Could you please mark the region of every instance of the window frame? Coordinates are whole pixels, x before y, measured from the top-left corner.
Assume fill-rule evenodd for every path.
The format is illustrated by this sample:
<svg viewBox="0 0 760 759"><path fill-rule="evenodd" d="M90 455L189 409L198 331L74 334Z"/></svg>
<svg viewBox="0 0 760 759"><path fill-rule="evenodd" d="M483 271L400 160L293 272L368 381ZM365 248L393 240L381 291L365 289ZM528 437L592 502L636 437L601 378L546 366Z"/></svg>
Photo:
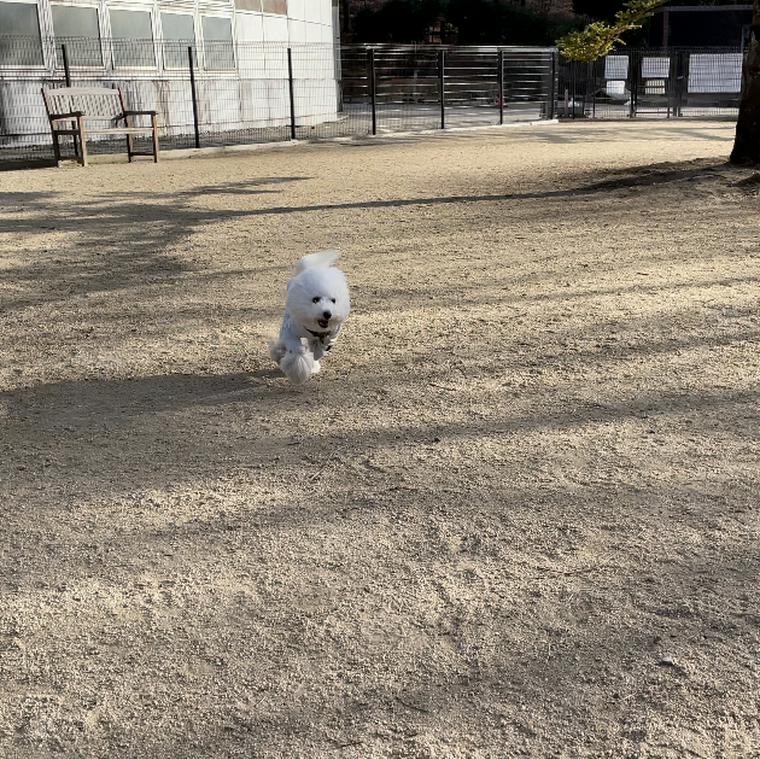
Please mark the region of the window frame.
<svg viewBox="0 0 760 759"><path fill-rule="evenodd" d="M40 71L47 70L46 59L46 46L44 41L42 9L39 0L0 0L0 2L10 5L27 5L36 7L36 13L38 36L40 51L40 62L27 64L11 63L3 63L0 58L0 70L6 71L21 70L27 70Z"/></svg>
<svg viewBox="0 0 760 759"><path fill-rule="evenodd" d="M53 65L56 70L63 70L63 65L62 61L59 66L58 53L59 48L58 41L58 37L55 32L55 28L53 16L53 8L60 7L79 9L95 10L98 29L98 44L100 51L101 62L98 64L80 64L69 62L70 68L75 68L81 70L99 71L105 69L107 60L103 30L103 21L101 11L100 4L96 2L76 3L64 1L50 2L50 22L54 47L53 54Z"/></svg>
<svg viewBox="0 0 760 759"><path fill-rule="evenodd" d="M153 5L142 5L131 4L127 5L107 5L109 28L110 58L112 70L117 71L131 70L136 71L155 71L159 69L159 57L157 47L155 20L154 10L157 8ZM141 41L143 38L115 38L113 34L113 29L111 21L111 15L114 11L119 12L123 11L147 13L150 21L151 38L153 53L153 61L152 65L125 65L121 64L117 65L114 55L114 42L125 40Z"/></svg>
<svg viewBox="0 0 760 759"><path fill-rule="evenodd" d="M175 15L188 16L191 20L193 28L193 35L192 46L194 54L194 63L197 69L200 65L198 50L199 50L196 18L196 14L192 10L158 7L158 17L160 24L160 38L159 43L162 47L161 62L164 70L171 71L179 71L189 67L189 61L185 61L184 65L176 66L168 66L166 60L166 49L165 44L167 41L164 34L163 19L163 15ZM170 42L177 42L180 40L167 40Z"/></svg>
<svg viewBox="0 0 760 759"><path fill-rule="evenodd" d="M288 0L282 0L285 4L285 9L283 12L269 11L265 10L264 7L266 0L262 0L262 13L268 16L289 18L288 12L289 12L288 4Z"/></svg>
<svg viewBox="0 0 760 759"><path fill-rule="evenodd" d="M217 74L232 73L236 73L238 69L238 61L235 38L235 34L234 15L227 15L220 13L209 12L205 13L201 12L199 15L199 24L202 36L203 62L203 71L209 73ZM203 21L207 18L228 20L230 25L230 44L232 52L232 65L228 68L209 68L206 45L207 43ZM210 42L219 42L222 40L210 40Z"/></svg>

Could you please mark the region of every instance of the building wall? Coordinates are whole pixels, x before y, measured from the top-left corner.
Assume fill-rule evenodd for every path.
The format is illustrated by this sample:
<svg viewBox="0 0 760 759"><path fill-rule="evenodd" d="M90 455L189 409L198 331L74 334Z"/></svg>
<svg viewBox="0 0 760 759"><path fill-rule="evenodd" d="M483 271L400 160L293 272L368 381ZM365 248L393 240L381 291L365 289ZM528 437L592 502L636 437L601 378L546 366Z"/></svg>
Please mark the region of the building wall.
<svg viewBox="0 0 760 759"><path fill-rule="evenodd" d="M203 41L203 17L214 17L231 19L233 29L233 39L237 42L271 42L297 44L334 43L333 0L52 0L13 0L12 4L36 5L38 11L40 31L43 38L54 36L52 9L55 5L97 9L101 38L112 37L110 10L137 10L151 12L152 39L158 40L164 37L161 12L193 14L195 39L199 42ZM261 11L261 2L268 3L270 8L286 9L286 13Z"/></svg>
<svg viewBox="0 0 760 759"><path fill-rule="evenodd" d="M311 124L335 118L338 106L338 80L333 0L53 0L21 0L27 7L36 6L41 42L33 61L18 49L0 47L0 135L27 132L26 123L32 120L42 132L47 122L39 94L41 80L62 77L61 37L54 40L53 8L61 6L96 10L101 42L67 40L73 84L117 84L124 89L130 108L157 108L170 131L178 132L192 124L192 102L188 95L187 45L183 43L163 44L170 32L165 28L169 15L182 14L186 22L192 16L192 31L195 43L201 126L219 130L280 125L289 122L287 47L292 47L297 123ZM149 32L153 40L134 44L135 49L146 49L147 65L130 65L118 61L118 46L106 41L115 34L112 11L150 12ZM214 22L231 31L231 42L206 40L205 33ZM102 48L97 65L77 59L77 45L92 51ZM0 21L4 7L0 0Z"/></svg>

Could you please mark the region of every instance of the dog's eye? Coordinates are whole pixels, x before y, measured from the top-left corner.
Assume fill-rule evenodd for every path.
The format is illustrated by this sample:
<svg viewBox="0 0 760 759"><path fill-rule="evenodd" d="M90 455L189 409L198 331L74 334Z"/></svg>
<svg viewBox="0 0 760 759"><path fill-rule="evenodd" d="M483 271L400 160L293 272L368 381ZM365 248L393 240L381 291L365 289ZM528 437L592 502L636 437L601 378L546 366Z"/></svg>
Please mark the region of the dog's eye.
<svg viewBox="0 0 760 759"><path fill-rule="evenodd" d="M332 298L331 301L334 305L336 303L336 299L334 298Z"/></svg>
<svg viewBox="0 0 760 759"><path fill-rule="evenodd" d="M314 297L312 300L312 302L316 304L317 303L321 300L320 299L319 297Z"/></svg>

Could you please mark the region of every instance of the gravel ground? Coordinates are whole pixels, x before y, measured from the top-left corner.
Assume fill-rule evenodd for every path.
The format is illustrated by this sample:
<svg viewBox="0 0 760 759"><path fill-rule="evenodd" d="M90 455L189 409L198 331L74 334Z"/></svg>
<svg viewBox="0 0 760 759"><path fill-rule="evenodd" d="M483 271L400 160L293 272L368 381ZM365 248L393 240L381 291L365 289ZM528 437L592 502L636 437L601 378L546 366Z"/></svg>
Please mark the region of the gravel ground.
<svg viewBox="0 0 760 759"><path fill-rule="evenodd" d="M727 122L559 124L278 148L212 157L0 173L0 423L0 596L0 757L136 757L760 757L759 400L758 176L725 165L733 130ZM299 255L333 245L342 249L356 308L320 377L302 389L288 386L267 357L266 342L277 330L286 279Z"/></svg>

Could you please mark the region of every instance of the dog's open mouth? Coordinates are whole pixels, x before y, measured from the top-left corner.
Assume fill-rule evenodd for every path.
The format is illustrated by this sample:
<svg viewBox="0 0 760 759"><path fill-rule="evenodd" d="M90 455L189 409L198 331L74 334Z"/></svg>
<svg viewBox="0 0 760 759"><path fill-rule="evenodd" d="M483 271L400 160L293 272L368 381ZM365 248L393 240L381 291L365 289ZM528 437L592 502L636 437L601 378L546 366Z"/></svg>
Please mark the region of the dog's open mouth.
<svg viewBox="0 0 760 759"><path fill-rule="evenodd" d="M325 319L318 319L317 322L319 326L323 329L327 329L329 325L329 320Z"/></svg>

